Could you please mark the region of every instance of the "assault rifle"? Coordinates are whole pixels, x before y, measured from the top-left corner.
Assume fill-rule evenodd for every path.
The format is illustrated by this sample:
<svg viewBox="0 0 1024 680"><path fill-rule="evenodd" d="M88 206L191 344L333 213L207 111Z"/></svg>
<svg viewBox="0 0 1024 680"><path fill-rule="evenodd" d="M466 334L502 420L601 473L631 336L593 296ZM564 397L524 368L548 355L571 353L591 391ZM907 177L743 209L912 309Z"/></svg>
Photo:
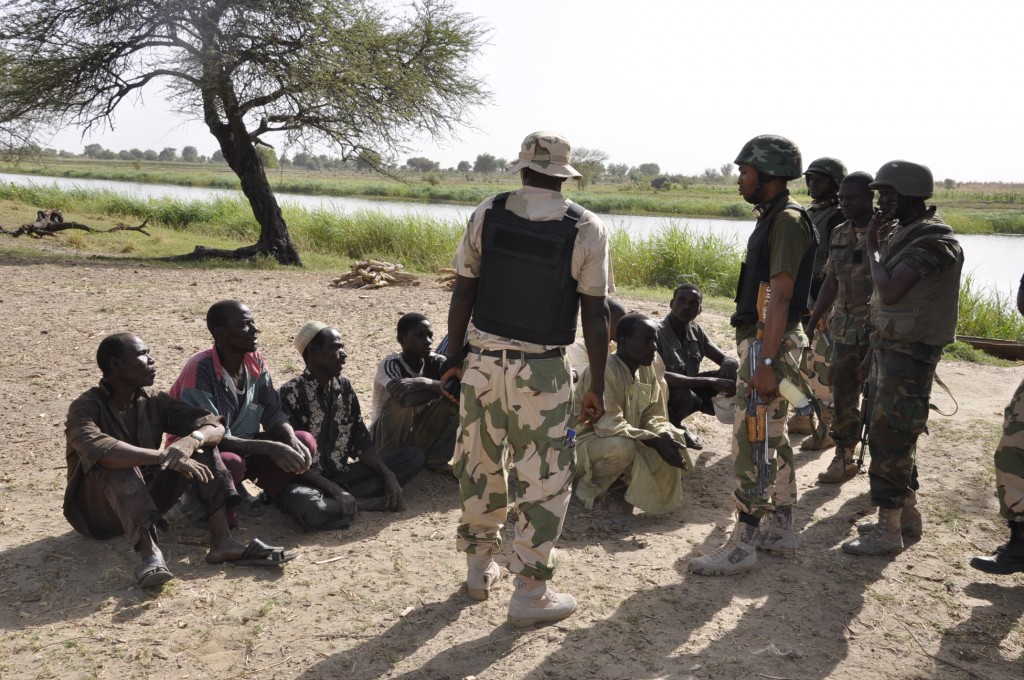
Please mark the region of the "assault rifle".
<svg viewBox="0 0 1024 680"><path fill-rule="evenodd" d="M871 413L873 403L870 397L870 383L866 379L863 384L861 392L860 415L859 433L860 449L857 463L858 471L862 471L865 455L865 450L868 445L868 441Z"/></svg>
<svg viewBox="0 0 1024 680"><path fill-rule="evenodd" d="M767 449L767 429L768 413L766 400L751 386L748 393L745 420L748 438L751 448L752 463L757 470L757 493L761 498L766 494L771 467ZM765 313L771 290L766 282L761 282L758 293L757 310L760 322L755 338L752 342L748 354L748 365L751 381L761 363L763 346Z"/></svg>

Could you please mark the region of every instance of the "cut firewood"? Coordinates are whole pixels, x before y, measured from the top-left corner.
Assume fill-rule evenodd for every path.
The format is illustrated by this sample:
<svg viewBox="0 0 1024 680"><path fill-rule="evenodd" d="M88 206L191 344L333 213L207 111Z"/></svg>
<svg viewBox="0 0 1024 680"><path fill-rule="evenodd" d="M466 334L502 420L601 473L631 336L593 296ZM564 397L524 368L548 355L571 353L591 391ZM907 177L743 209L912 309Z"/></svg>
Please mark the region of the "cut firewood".
<svg viewBox="0 0 1024 680"><path fill-rule="evenodd" d="M335 287L355 288L359 290L373 290L388 286L416 286L421 284L416 276L404 271L404 265L372 259L368 259L352 263L350 271L344 273L333 279L332 284Z"/></svg>

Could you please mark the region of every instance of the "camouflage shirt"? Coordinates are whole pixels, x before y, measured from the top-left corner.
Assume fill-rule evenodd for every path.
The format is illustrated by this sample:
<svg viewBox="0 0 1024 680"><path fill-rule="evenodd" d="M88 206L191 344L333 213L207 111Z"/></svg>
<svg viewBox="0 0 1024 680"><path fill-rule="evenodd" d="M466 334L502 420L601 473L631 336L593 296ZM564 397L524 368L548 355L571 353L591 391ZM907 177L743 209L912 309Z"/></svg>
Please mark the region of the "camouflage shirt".
<svg viewBox="0 0 1024 680"><path fill-rule="evenodd" d="M600 219L591 211L585 211L577 223L578 229L571 262L571 275L577 283L577 291L581 294L598 297L605 296L614 289L611 279L607 229ZM505 207L519 217L534 221L557 221L564 217L570 203L560 192L529 186L525 186L509 195ZM481 238L485 212L492 205L494 197L489 197L474 210L455 256L455 269L460 276L479 279L481 262ZM508 349L539 352L554 348L498 336L478 330L471 323L466 331L469 344L487 349Z"/></svg>
<svg viewBox="0 0 1024 680"><path fill-rule="evenodd" d="M837 226L832 233L828 260L824 272L826 276L830 273L835 277L837 284L837 294L830 328L834 341L852 345L867 343L868 335L865 327L869 314L869 301L873 288L866 248L867 229L857 230L850 219Z"/></svg>

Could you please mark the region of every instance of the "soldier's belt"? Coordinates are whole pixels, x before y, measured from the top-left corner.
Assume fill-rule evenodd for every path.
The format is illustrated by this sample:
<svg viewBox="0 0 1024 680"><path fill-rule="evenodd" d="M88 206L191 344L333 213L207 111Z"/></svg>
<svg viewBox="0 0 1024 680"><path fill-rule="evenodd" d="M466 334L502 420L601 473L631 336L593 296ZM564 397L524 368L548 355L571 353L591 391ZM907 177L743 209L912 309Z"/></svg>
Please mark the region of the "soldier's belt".
<svg viewBox="0 0 1024 680"><path fill-rule="evenodd" d="M545 359L562 356L565 350L561 347L539 353L525 352L518 350L511 349L501 350L488 350L470 345L467 350L471 353L483 356L501 358L512 361L517 360L523 361Z"/></svg>

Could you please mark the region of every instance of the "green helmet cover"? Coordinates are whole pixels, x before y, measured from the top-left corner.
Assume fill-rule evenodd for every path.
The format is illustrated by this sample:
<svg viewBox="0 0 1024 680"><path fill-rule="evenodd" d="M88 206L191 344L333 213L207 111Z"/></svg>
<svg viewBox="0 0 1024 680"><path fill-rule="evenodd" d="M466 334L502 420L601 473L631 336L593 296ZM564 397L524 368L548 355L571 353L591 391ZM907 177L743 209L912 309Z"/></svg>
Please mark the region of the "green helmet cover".
<svg viewBox="0 0 1024 680"><path fill-rule="evenodd" d="M814 173L829 177L835 184L837 189L847 174L846 166L839 160L831 157L821 157L811 162L803 174Z"/></svg>
<svg viewBox="0 0 1024 680"><path fill-rule="evenodd" d="M743 147L734 162L738 165L748 165L766 174L790 180L799 177L803 174L802 167L802 158L798 147L791 141L783 137L775 135L760 135L748 141Z"/></svg>
<svg viewBox="0 0 1024 680"><path fill-rule="evenodd" d="M868 188L890 187L902 196L926 199L932 196L934 191L934 182L932 173L927 166L903 160L894 160L884 164L875 175L875 179Z"/></svg>

